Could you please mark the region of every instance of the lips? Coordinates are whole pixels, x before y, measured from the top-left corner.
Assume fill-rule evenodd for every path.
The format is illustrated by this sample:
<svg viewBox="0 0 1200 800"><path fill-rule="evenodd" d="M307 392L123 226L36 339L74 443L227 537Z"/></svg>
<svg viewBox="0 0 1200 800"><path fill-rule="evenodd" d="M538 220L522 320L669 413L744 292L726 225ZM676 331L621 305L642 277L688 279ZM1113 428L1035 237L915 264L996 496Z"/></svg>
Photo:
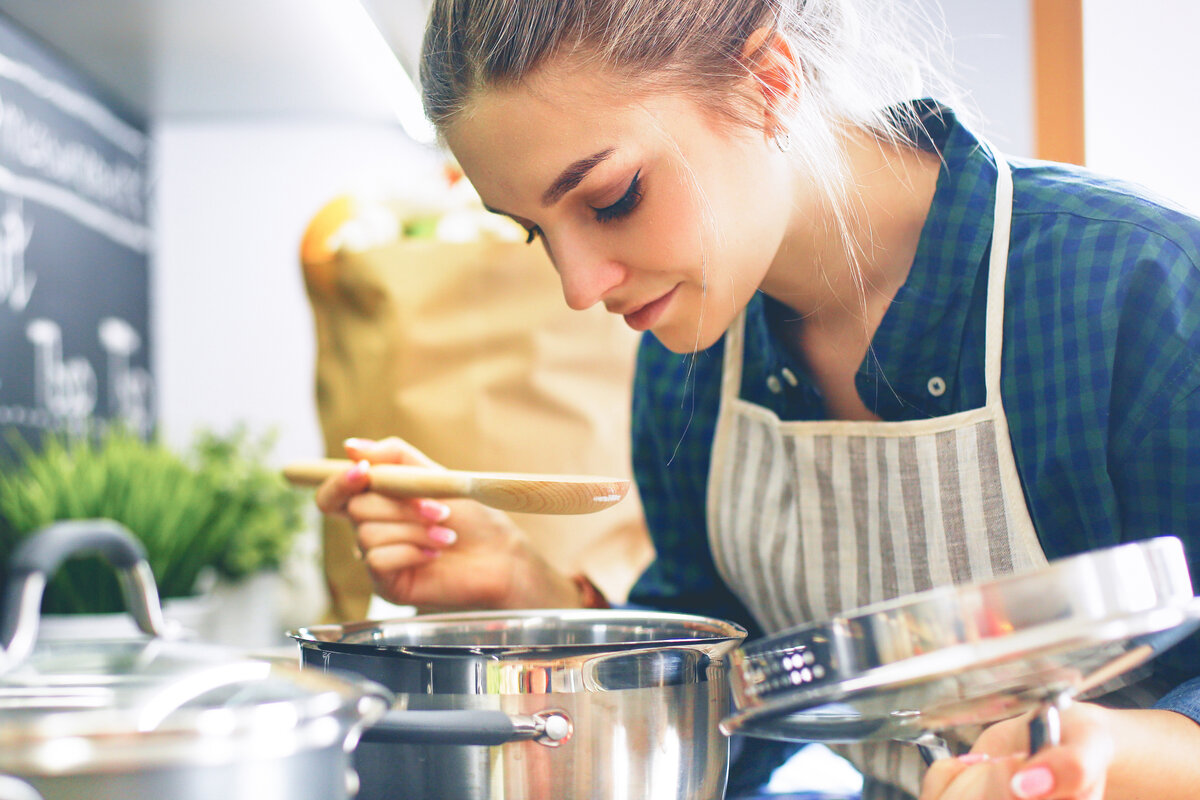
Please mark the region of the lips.
<svg viewBox="0 0 1200 800"><path fill-rule="evenodd" d="M670 290L656 299L622 315L627 323L633 330L642 331L650 329L658 320L666 309L677 290L677 285Z"/></svg>

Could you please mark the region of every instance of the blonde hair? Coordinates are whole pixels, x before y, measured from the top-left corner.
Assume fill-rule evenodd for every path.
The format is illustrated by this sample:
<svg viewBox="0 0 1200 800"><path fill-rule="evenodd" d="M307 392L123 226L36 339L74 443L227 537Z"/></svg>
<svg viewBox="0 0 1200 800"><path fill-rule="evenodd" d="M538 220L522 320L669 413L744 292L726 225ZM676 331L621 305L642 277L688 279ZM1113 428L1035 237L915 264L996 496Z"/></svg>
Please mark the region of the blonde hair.
<svg viewBox="0 0 1200 800"><path fill-rule="evenodd" d="M848 126L870 130L887 139L904 139L905 121L890 109L902 101L947 93L939 56L942 52L940 26L921 13L915 0L871 0L861 7L855 0L434 0L423 43L419 74L426 113L437 128L443 132L482 90L515 86L551 60L568 57L623 78L629 91L672 91L687 94L706 107L736 119L738 110L729 104L735 85L749 76L755 55L743 52L749 36L760 28L786 38L796 55L804 83L787 116L788 129L807 142Z"/></svg>
<svg viewBox="0 0 1200 800"><path fill-rule="evenodd" d="M423 43L420 72L425 110L435 127L443 133L482 91L517 86L542 66L559 59L604 70L622 82L619 89L628 94L657 91L682 93L725 120L761 128L762 116L747 115L736 88L757 75L752 68L758 52L745 53L750 35L760 28L787 39L799 68L799 89L779 117L790 146L789 155L813 180L852 263L857 264L860 248L853 240L845 133L858 128L888 143L914 145L912 108L902 102L923 97L954 98L946 73L943 25L922 13L916 0L529 0L434 0Z"/></svg>

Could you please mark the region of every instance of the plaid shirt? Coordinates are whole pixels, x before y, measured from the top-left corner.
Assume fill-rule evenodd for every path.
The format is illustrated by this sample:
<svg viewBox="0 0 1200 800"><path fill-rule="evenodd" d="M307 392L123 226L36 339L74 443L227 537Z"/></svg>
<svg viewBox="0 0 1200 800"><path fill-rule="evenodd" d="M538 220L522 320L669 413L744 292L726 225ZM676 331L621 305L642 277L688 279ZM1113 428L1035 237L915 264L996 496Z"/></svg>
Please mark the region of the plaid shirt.
<svg viewBox="0 0 1200 800"><path fill-rule="evenodd" d="M1014 201L1007 281L1001 390L1025 497L1044 552L1051 559L1134 540L1170 534L1184 540L1195 584L1200 578L1200 257L1200 221L1135 187L1070 166L1012 158ZM870 352L856 374L857 391L869 409L888 422L942 416L984 405L984 322L996 165L974 136L945 108L922 100L927 135L945 160L909 277L876 332ZM750 615L716 573L706 535L705 495L719 396L723 343L687 357L673 354L647 335L639 351L633 410L635 472L658 557L634 588L631 602L737 620L759 635ZM827 417L819 389L772 334L768 319L783 308L760 293L747 308L742 398L773 410L783 420L819 420ZM1177 684L1200 675L1200 637L1194 636L1159 659L1159 674ZM1200 680L1192 680L1159 703L1200 721Z"/></svg>

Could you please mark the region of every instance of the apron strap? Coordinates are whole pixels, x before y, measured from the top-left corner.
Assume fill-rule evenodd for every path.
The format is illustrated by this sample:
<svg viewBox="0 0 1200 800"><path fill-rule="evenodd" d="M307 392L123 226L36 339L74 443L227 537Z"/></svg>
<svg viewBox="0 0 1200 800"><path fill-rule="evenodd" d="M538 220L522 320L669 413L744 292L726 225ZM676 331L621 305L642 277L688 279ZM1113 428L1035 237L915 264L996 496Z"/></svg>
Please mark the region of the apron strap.
<svg viewBox="0 0 1200 800"><path fill-rule="evenodd" d="M742 372L746 310L742 309L725 333L720 405L722 409L728 408L740 395Z"/></svg>
<svg viewBox="0 0 1200 800"><path fill-rule="evenodd" d="M1001 376L1005 298L1005 283L1008 257L1012 210L1013 184L1009 166L1004 157L989 148L995 161L998 171L993 222L993 231L988 272L988 283L985 337L985 369L986 401L989 406L1001 404Z"/></svg>

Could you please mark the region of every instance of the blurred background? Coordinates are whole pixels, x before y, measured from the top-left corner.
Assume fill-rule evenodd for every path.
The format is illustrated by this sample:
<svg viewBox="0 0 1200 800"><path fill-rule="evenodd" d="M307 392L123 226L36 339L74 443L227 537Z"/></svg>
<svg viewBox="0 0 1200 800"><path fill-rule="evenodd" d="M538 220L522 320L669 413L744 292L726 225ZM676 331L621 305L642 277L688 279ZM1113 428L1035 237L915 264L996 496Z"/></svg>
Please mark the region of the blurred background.
<svg viewBox="0 0 1200 800"><path fill-rule="evenodd" d="M253 456L268 468L330 450L317 401L318 328L302 262L336 257L328 234L350 219L368 220L376 199L420 210L456 206L454 183L422 117L412 78L427 4L421 0L0 0L0 213L0 428L36 438L45 430L79 427L92 418L120 420L183 451L200 431L243 430L251 441L270 435ZM1200 73L1200 55L1188 35L1200 28L1200 8L1187 0L1151 0L1131 10L1115 0L1032 0L1002 3L910 0L945 21L955 76L987 135L1008 153L1075 161L1141 182L1193 209L1200 209L1200 165L1190 144L1200 119L1193 78ZM308 502L274 594L273 631L316 619L328 611L319 521ZM368 225L341 233L361 250L387 242L397 231ZM467 225L456 240L505 239L505 233ZM640 545L630 545L634 563L649 557ZM319 252L301 253L307 232Z"/></svg>

